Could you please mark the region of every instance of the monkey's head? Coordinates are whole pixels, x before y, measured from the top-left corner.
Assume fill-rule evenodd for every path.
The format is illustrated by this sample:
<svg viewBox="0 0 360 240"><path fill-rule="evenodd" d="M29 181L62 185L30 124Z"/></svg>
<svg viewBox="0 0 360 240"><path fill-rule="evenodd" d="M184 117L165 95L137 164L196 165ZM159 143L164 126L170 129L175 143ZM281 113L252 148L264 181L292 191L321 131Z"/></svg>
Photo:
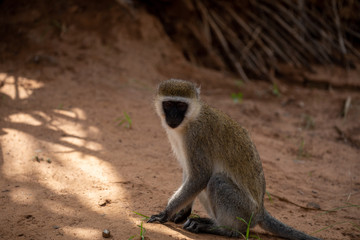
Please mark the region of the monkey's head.
<svg viewBox="0 0 360 240"><path fill-rule="evenodd" d="M173 129L180 128L186 125L187 121L195 119L198 115L201 107L199 93L200 95L200 89L194 83L187 81L175 79L172 79L161 82L159 85L155 101L155 107L157 112L160 117L164 127Z"/></svg>

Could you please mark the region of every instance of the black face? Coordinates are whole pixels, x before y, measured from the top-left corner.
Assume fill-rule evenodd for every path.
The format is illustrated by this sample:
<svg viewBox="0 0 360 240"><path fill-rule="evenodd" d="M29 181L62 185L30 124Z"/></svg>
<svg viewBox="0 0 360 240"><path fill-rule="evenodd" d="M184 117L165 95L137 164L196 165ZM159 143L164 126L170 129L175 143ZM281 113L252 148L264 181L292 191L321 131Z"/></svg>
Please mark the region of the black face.
<svg viewBox="0 0 360 240"><path fill-rule="evenodd" d="M188 108L188 104L184 102L176 101L165 101L161 103L166 117L166 121L168 125L172 128L175 128L179 126L183 120L185 116L185 114Z"/></svg>

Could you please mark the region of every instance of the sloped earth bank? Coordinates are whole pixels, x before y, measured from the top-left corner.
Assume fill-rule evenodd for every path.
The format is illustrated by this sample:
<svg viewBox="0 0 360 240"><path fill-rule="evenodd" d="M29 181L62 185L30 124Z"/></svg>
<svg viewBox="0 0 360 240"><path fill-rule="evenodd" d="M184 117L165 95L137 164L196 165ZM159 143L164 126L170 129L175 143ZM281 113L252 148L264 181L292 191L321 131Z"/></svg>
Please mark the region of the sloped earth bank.
<svg viewBox="0 0 360 240"><path fill-rule="evenodd" d="M330 76L333 87L325 89L310 85L302 86L297 75L288 75L278 82L280 96L273 93L274 87L267 82L255 81L239 87L236 83L237 79L229 74L196 67L185 61L181 53L167 37L157 19L140 9L130 10L113 1L8 1L0 2L0 172L0 239L102 239L102 229L109 229L113 239L127 239L135 234L139 240L141 218L132 211L148 215L161 211L181 181L181 169L173 156L165 134L153 109L152 100L157 83L168 78L189 79L201 84L203 99L231 116L249 130L262 158L267 184L266 208L279 219L296 228L324 239L360 239L360 143L360 116L359 71L353 70L349 72L329 66L311 78L327 80ZM192 234L172 223L161 224L144 224L146 239L227 239L217 236ZM277 238L257 227L251 231L264 240ZM230 95L243 92L243 101L236 105ZM351 103L345 118L341 116L347 97L351 97ZM132 120L131 128L119 124L125 117L125 112ZM207 216L197 201L194 210L195 215Z"/></svg>

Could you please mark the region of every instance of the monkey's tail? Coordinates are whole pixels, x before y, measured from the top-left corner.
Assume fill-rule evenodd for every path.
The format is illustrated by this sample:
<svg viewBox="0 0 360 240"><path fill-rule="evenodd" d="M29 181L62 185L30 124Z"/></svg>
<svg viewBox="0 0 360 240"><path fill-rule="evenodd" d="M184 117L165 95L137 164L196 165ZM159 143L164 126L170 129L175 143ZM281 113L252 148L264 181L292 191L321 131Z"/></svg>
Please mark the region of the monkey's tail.
<svg viewBox="0 0 360 240"><path fill-rule="evenodd" d="M272 216L264 209L264 215L263 219L259 222L259 224L262 228L279 236L285 238L293 240L321 240L321 239L314 237L308 235L289 226L283 223Z"/></svg>

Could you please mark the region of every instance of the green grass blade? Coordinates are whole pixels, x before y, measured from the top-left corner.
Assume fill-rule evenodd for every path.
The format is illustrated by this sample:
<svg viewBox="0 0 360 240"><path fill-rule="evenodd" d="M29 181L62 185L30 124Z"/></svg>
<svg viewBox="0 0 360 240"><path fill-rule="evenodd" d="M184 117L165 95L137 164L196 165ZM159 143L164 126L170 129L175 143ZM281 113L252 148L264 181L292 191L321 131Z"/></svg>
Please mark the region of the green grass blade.
<svg viewBox="0 0 360 240"><path fill-rule="evenodd" d="M273 85L272 92L274 95L279 96L280 96L280 93L278 85L275 83Z"/></svg>
<svg viewBox="0 0 360 240"><path fill-rule="evenodd" d="M323 231L329 228L331 228L335 226L340 225L347 223L352 223L348 221L344 221L346 222L342 222L336 223L332 225L327 226L316 231L311 234L313 234Z"/></svg>
<svg viewBox="0 0 360 240"><path fill-rule="evenodd" d="M241 235L246 239L244 240L248 240L249 239L250 231L251 221L253 216L253 212L250 217L249 222L245 222L247 221L245 220L244 219L240 217L236 217L237 219L243 222L247 225L246 235L243 235L241 232Z"/></svg>
<svg viewBox="0 0 360 240"><path fill-rule="evenodd" d="M249 220L247 227L246 235L246 239L250 238L249 237L250 228L251 222L253 215L253 213L252 213Z"/></svg>
<svg viewBox="0 0 360 240"><path fill-rule="evenodd" d="M118 125L119 126L120 126L125 123L125 120L123 120L119 122Z"/></svg>
<svg viewBox="0 0 360 240"><path fill-rule="evenodd" d="M247 225L249 224L244 220L244 219L240 217L236 217L237 219L243 222Z"/></svg>
<svg viewBox="0 0 360 240"><path fill-rule="evenodd" d="M141 229L140 232L140 236L143 237L143 222L141 222L140 229Z"/></svg>
<svg viewBox="0 0 360 240"><path fill-rule="evenodd" d="M129 115L125 112L124 111L124 115L127 121L130 122L131 122L131 119Z"/></svg>
<svg viewBox="0 0 360 240"><path fill-rule="evenodd" d="M140 236L142 240L146 239L145 238L146 229L143 227L143 223L142 221L140 227L139 225L140 229Z"/></svg>
<svg viewBox="0 0 360 240"><path fill-rule="evenodd" d="M241 103L241 102L243 99L243 93L239 92L240 93L233 93L232 92L231 97L235 103Z"/></svg>
<svg viewBox="0 0 360 240"><path fill-rule="evenodd" d="M351 207L360 208L360 205L351 204L349 203L348 205L344 206L337 207L333 209L326 211L322 213L320 213L320 215L329 213L330 212L335 212L339 210Z"/></svg>
<svg viewBox="0 0 360 240"><path fill-rule="evenodd" d="M131 128L132 124L132 120L130 116L125 112L124 111L124 116L128 124L128 128Z"/></svg>
<svg viewBox="0 0 360 240"><path fill-rule="evenodd" d="M356 229L360 231L360 226L354 223L350 223L354 226L352 227L358 228Z"/></svg>
<svg viewBox="0 0 360 240"><path fill-rule="evenodd" d="M132 212L147 219L151 218L150 217L140 213L134 211Z"/></svg>
<svg viewBox="0 0 360 240"><path fill-rule="evenodd" d="M252 235L249 237L254 238L260 240L262 239L257 235Z"/></svg>
<svg viewBox="0 0 360 240"><path fill-rule="evenodd" d="M213 230L217 229L222 228L237 232L244 238L245 238L245 235L239 231L233 229L233 228L226 226L218 226L210 228Z"/></svg>
<svg viewBox="0 0 360 240"><path fill-rule="evenodd" d="M271 196L269 192L267 190L266 193L269 199L270 203L274 202L273 201Z"/></svg>

